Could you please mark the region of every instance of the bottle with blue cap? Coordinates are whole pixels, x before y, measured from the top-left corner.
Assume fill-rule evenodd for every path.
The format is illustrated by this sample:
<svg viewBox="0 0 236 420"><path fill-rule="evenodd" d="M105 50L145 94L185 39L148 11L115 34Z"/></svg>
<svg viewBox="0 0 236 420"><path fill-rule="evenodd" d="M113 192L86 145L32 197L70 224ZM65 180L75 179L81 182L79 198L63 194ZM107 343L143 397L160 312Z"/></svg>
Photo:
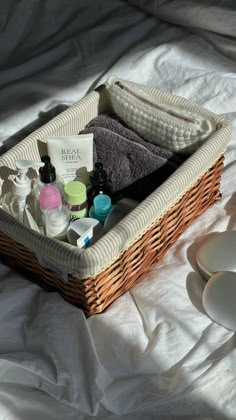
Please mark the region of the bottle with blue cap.
<svg viewBox="0 0 236 420"><path fill-rule="evenodd" d="M108 178L107 173L103 167L103 164L100 162L95 162L95 167L90 176L90 187L87 188L88 208L92 206L94 198L98 195L102 194L105 195L110 195L110 191L108 182Z"/></svg>
<svg viewBox="0 0 236 420"><path fill-rule="evenodd" d="M89 214L89 216L99 221L103 224L105 221L112 208L111 198L107 195L103 194L100 194L95 197L93 201L93 205L90 209Z"/></svg>

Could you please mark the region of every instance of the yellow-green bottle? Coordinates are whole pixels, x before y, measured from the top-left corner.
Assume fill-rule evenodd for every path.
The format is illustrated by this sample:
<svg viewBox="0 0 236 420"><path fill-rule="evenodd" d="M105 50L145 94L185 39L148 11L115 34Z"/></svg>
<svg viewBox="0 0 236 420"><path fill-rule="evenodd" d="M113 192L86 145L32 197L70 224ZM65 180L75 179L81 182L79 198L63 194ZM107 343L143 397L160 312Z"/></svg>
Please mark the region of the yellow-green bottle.
<svg viewBox="0 0 236 420"><path fill-rule="evenodd" d="M68 183L67 183L64 188L64 204L67 209L68 209L70 216L71 219L77 219L81 218L86 217L87 213L87 198L86 185L79 181L72 181Z"/></svg>

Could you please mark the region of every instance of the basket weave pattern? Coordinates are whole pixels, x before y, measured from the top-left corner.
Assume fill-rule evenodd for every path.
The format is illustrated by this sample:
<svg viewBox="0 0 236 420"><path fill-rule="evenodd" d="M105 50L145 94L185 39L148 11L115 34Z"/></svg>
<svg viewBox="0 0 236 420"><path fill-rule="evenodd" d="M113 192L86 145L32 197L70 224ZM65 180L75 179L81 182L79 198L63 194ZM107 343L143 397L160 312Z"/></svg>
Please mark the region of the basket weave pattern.
<svg viewBox="0 0 236 420"><path fill-rule="evenodd" d="M69 280L66 284L54 273L40 265L35 255L21 244L0 231L0 252L10 265L25 268L31 272L30 280L49 290L57 290L63 297L67 301L82 308L87 316L100 313L125 292L141 280L154 264L161 260L167 251L191 223L211 205L220 198L220 181L224 159L222 155L216 162L184 195L174 206L170 209L137 241L126 250L112 265L94 277L83 279L69 275Z"/></svg>

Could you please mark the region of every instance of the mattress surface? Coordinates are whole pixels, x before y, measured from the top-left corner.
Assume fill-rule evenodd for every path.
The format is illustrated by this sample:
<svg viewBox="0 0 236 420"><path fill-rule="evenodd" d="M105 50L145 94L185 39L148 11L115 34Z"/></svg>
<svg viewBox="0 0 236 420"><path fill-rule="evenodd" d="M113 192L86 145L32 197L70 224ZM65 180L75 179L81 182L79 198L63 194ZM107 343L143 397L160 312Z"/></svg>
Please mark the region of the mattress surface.
<svg viewBox="0 0 236 420"><path fill-rule="evenodd" d="M35 420L50 419L85 420L95 417L99 419L144 419L234 419L236 411L235 335L210 320L204 312L201 298L205 283L196 269L195 252L206 235L232 228L236 220L236 197L235 193L236 165L236 124L235 99L236 85L235 62L209 38L209 34L163 22L125 1L98 1L94 13L81 2L81 13L75 13L75 1L66 7L67 26L58 20L62 0L53 11L55 18L50 24L51 33L42 32L39 44L33 48L36 36L24 43L28 35L24 33L14 39L19 52L14 61L14 45L10 44L12 56L4 56L5 63L0 70L1 89L0 104L0 138L3 151L10 147L39 125L104 81L112 74L137 82L148 84L195 101L213 112L227 116L233 123L233 136L226 153L222 184L222 199L193 223L179 239L161 262L154 267L144 280L110 306L105 313L86 319L80 310L68 304L56 293L48 294L24 276L1 262L0 270L0 419ZM47 34L51 43L47 50L42 45ZM1 19L14 26L5 11ZM67 37L56 39L62 30L67 30ZM214 34L222 41L221 34Z"/></svg>

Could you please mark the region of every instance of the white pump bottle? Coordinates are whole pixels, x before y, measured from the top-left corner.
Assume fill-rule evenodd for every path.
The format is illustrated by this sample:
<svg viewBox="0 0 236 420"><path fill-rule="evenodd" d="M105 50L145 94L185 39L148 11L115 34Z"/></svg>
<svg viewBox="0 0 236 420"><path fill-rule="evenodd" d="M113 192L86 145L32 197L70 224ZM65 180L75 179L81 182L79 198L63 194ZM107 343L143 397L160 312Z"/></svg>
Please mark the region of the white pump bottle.
<svg viewBox="0 0 236 420"><path fill-rule="evenodd" d="M34 167L40 168L44 166L43 162L32 161L28 160L16 160L16 167L18 171L18 174L13 181L13 190L11 208L13 205L13 201L16 201L17 207L17 217L19 221L23 223L23 215L26 204L27 197L31 192L31 181L27 174L29 168Z"/></svg>

